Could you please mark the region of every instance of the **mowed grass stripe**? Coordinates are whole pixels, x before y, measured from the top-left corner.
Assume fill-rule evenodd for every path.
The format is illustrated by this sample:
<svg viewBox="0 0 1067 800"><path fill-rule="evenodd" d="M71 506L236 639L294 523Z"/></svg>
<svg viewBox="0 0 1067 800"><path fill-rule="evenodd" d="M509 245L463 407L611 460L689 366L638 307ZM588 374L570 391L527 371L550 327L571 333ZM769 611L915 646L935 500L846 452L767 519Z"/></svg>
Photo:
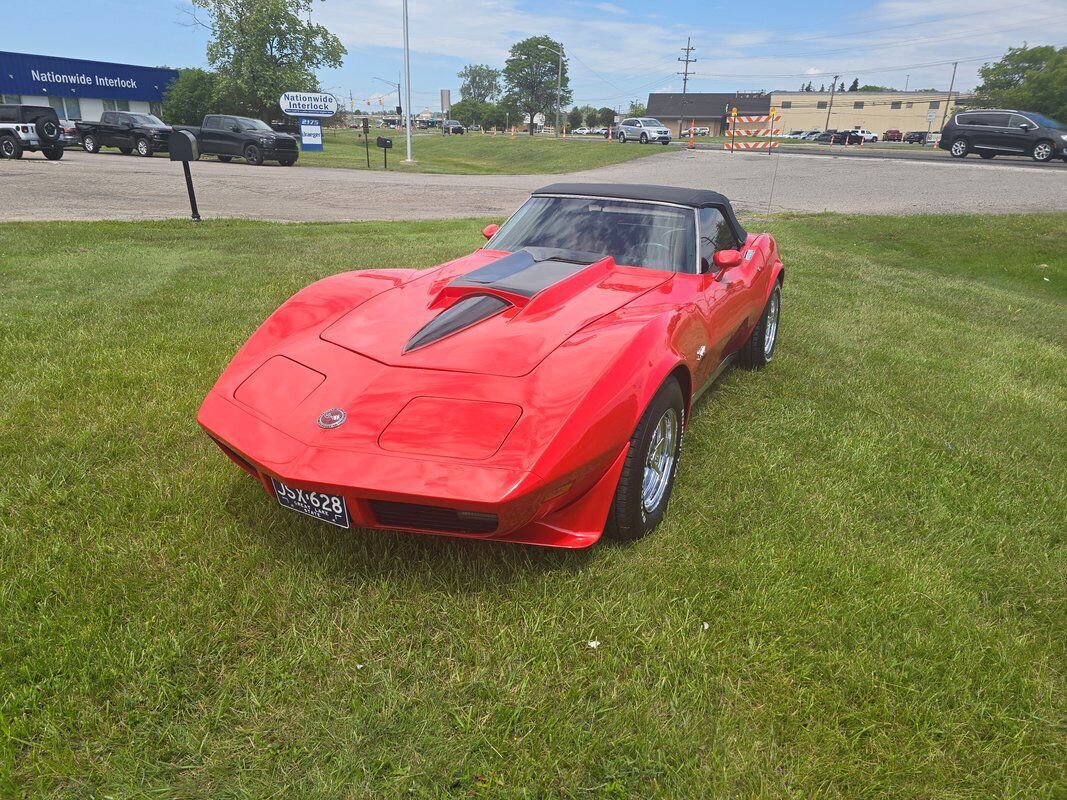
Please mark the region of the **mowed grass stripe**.
<svg viewBox="0 0 1067 800"><path fill-rule="evenodd" d="M729 371L691 416L671 512L655 534L636 545L566 553L382 532L341 531L281 510L208 442L193 421L201 398L237 347L279 302L314 279L355 267L427 266L477 247L485 221L296 225L245 222L55 223L0 225L0 468L0 795L7 796L478 796L1056 797L1063 792L1065 442L1065 264L1067 216L858 218L820 214L747 221L778 236L787 265L781 350L763 373Z"/></svg>

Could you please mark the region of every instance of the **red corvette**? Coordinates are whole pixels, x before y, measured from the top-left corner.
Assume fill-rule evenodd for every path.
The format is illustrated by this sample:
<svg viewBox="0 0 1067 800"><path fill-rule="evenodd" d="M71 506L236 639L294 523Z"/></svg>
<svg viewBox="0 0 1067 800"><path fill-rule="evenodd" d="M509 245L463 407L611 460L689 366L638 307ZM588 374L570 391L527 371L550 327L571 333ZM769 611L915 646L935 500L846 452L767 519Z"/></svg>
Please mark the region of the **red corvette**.
<svg viewBox="0 0 1067 800"><path fill-rule="evenodd" d="M342 527L386 528L569 548L588 547L602 536L631 540L647 533L663 518L670 497L687 417L695 400L733 360L757 369L771 361L778 331L783 270L776 243L770 235L746 233L725 196L711 191L640 185L555 184L537 191L503 226L488 225L486 247L434 268L345 272L314 283L287 300L245 343L202 403L197 420L227 455L283 506Z"/></svg>

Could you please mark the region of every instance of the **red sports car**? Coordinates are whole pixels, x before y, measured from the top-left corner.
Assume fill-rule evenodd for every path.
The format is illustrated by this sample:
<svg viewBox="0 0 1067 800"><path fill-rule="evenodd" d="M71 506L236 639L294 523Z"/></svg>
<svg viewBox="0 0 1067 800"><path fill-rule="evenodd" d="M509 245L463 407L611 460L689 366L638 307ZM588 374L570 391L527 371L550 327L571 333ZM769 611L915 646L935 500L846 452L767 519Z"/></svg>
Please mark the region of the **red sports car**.
<svg viewBox="0 0 1067 800"><path fill-rule="evenodd" d="M394 529L569 548L589 547L604 534L617 539L639 538L657 526L668 506L688 414L697 398L733 360L757 369L771 361L778 333L783 268L774 238L742 229L727 198L713 191L642 185L554 184L537 191L503 226L488 225L486 247L435 268L353 271L326 278L298 292L269 317L236 355L203 402L197 420L227 455L283 506L338 526Z"/></svg>

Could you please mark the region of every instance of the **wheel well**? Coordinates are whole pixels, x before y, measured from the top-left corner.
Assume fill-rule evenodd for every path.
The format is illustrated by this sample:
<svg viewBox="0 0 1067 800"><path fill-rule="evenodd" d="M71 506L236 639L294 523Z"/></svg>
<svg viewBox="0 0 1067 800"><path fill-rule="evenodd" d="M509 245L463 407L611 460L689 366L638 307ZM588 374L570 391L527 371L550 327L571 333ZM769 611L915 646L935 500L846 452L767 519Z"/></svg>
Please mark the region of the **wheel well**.
<svg viewBox="0 0 1067 800"><path fill-rule="evenodd" d="M686 414L688 415L692 402L692 377L686 363L679 363L672 371L668 377L674 377L678 382L682 390L686 405Z"/></svg>

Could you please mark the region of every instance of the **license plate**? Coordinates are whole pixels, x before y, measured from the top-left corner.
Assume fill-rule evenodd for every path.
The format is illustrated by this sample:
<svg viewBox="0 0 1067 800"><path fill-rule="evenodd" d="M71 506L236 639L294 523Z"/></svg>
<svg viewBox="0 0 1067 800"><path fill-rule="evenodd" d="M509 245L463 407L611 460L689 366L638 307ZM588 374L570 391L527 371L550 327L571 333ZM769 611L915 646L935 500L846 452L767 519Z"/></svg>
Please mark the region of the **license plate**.
<svg viewBox="0 0 1067 800"><path fill-rule="evenodd" d="M345 500L342 496L320 492L289 487L272 477L272 481L279 504L284 507L346 529L350 527L350 520Z"/></svg>

